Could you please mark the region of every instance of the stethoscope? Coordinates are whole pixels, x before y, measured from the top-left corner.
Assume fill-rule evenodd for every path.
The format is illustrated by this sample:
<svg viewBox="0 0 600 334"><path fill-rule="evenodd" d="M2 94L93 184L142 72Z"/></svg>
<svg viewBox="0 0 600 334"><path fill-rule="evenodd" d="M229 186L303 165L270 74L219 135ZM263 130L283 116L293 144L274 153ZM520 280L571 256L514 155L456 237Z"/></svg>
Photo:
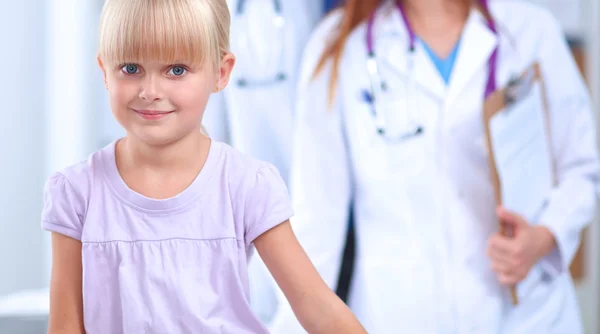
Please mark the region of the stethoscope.
<svg viewBox="0 0 600 334"><path fill-rule="evenodd" d="M402 141L419 135L424 132L424 127L422 123L411 118L406 127L395 134L389 134L386 127L386 115L381 109L377 107L382 101L383 94L387 92L388 86L386 82L382 80L379 72L373 38L373 29L375 21L375 12L370 17L367 24L366 45L368 54L367 65L367 72L369 76L370 84L370 95L365 97L371 106L371 109L374 116L377 133L388 140L395 141ZM402 5L401 1L396 1L396 6L403 19L406 29L409 35L408 55L409 81L409 98L415 102L410 109L406 111L409 115L417 109L417 104L415 92L414 57L416 40L416 36L408 20ZM496 69L498 48L496 46L488 61L488 76L484 98L487 98L496 88ZM497 31L493 20L488 19L488 25L493 33L497 35ZM480 0L481 5L489 13L488 0Z"/></svg>
<svg viewBox="0 0 600 334"><path fill-rule="evenodd" d="M284 57L284 43L285 39L284 32L285 21L280 0L273 0L273 5L275 16L272 21L274 27L278 32L280 36L278 64L272 64L278 66L278 69L276 73L273 77L263 78L250 78L242 74L237 80L238 87L267 86L285 81L288 77L283 69L284 67L283 61ZM235 12L237 17L242 17L245 12L245 5L247 1L243 0L238 0L237 3ZM245 50L249 50L249 44L250 42L247 33L240 31L239 40Z"/></svg>

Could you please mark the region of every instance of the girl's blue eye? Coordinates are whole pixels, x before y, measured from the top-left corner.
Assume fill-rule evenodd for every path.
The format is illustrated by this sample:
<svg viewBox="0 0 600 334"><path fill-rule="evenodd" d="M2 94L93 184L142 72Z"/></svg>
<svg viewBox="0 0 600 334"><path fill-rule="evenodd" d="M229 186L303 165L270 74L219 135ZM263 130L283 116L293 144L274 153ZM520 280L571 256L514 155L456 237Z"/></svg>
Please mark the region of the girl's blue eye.
<svg viewBox="0 0 600 334"><path fill-rule="evenodd" d="M174 66L169 70L169 74L172 75L177 76L181 76L186 73L187 70L182 66Z"/></svg>
<svg viewBox="0 0 600 334"><path fill-rule="evenodd" d="M135 64L127 64L122 67L122 71L126 73L127 74L136 74L138 71L138 66Z"/></svg>

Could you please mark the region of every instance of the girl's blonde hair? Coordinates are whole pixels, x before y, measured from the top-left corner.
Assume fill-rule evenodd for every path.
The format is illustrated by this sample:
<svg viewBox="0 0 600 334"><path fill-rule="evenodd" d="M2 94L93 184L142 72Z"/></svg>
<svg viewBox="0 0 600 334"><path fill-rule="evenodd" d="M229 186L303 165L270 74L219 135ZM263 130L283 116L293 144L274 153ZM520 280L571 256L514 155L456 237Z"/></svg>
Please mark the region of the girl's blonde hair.
<svg viewBox="0 0 600 334"><path fill-rule="evenodd" d="M122 64L132 62L155 61L170 64L186 61L198 65L203 65L207 62L216 70L222 58L229 50L230 14L225 0L106 0L102 12L100 22L98 57L105 63Z"/></svg>

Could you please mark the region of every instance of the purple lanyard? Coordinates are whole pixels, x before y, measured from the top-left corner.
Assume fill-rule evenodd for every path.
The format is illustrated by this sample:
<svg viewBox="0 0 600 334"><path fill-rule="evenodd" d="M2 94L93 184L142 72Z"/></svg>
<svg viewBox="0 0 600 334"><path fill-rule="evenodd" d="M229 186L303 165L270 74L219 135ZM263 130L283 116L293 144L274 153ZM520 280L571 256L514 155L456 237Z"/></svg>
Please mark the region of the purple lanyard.
<svg viewBox="0 0 600 334"><path fill-rule="evenodd" d="M492 53L488 61L488 77L485 92L485 99L496 89L496 69L498 48L496 47ZM414 52L416 37L408 21L404 10L400 1L396 1L396 5L403 19L409 35L409 51ZM373 29L375 17L375 13L373 13L369 19L367 27L367 49L369 56L374 57L375 53L373 44ZM494 34L497 34L496 27L492 19L488 20L488 25ZM488 0L480 0L481 4L488 13L489 11Z"/></svg>

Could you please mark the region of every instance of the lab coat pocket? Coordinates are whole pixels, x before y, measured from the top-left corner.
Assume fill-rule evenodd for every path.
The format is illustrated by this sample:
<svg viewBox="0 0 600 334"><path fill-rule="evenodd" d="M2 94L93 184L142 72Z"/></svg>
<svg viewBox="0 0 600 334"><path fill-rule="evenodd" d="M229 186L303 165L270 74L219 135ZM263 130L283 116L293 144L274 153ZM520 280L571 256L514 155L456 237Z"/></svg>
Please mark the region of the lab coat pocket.
<svg viewBox="0 0 600 334"><path fill-rule="evenodd" d="M348 113L349 117L348 124L348 139L351 143L350 147L356 147L357 157L355 160L356 165L355 167L358 171L358 176L365 176L369 179L376 180L386 180L389 174L389 169L387 159L387 146L381 135L377 131L377 125L375 119L372 102L363 101L357 104L350 109Z"/></svg>
<svg viewBox="0 0 600 334"><path fill-rule="evenodd" d="M528 300L532 295L535 291L539 296L540 292L540 285L546 283L543 281L544 273L538 265L534 265L529 272L525 279L518 283L516 288L519 300Z"/></svg>
<svg viewBox="0 0 600 334"><path fill-rule="evenodd" d="M411 103L419 97L396 93L389 96L384 107L380 108L385 112L386 122L385 140L387 144L388 160L389 169L391 173L409 177L413 177L421 173L425 166L427 149L425 144L427 136L425 129L422 110L416 110L415 103Z"/></svg>
<svg viewBox="0 0 600 334"><path fill-rule="evenodd" d="M517 285L517 292L519 296L519 304L515 306L510 306L506 323L503 333L519 334L520 333L553 333L552 328L560 316L562 306L565 301L565 295L559 280L553 280L545 273L540 265L536 264L530 271L527 277Z"/></svg>
<svg viewBox="0 0 600 334"><path fill-rule="evenodd" d="M390 173L396 176L404 178L412 178L419 175L424 171L426 163L426 155L427 149L425 145L425 141L422 134L405 140L389 143L387 147L387 161Z"/></svg>
<svg viewBox="0 0 600 334"><path fill-rule="evenodd" d="M355 143L361 147L359 164L365 167L362 174L374 179L386 179L393 175L395 177L413 177L423 170L425 163L424 159L425 153L423 145L424 141L424 126L423 121L419 115L420 110L416 110L414 106L417 96L411 96L407 93L406 84L400 80L389 80L387 89L381 92L377 99L373 99L369 89L363 88L358 90L360 102L357 109L351 111L355 131L350 133L356 134Z"/></svg>

